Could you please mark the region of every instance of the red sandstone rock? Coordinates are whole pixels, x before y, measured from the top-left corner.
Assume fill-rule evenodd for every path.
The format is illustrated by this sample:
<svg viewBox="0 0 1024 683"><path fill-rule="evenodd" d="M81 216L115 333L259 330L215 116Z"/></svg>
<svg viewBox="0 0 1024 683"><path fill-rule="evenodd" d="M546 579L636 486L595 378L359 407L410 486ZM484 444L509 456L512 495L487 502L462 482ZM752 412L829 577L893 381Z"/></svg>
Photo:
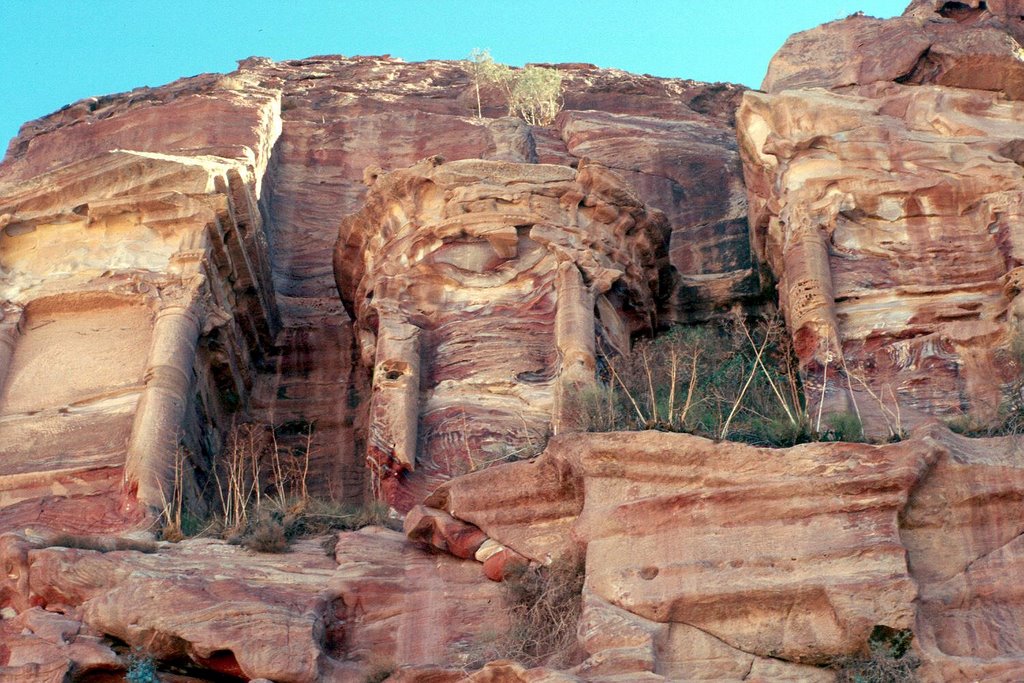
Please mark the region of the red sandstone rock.
<svg viewBox="0 0 1024 683"><path fill-rule="evenodd" d="M549 431L565 430L572 419L567 398L593 385L600 337L611 349L625 349L632 334L652 329L656 321L656 298L667 266L664 250L668 227L662 213L647 210L618 175L592 162L577 167L466 160L445 163L432 157L408 168L375 177L365 207L342 223L335 258L338 288L353 314L363 364L374 368L367 432L367 461L376 493L401 510L407 510L451 475L478 469L542 444Z"/></svg>
<svg viewBox="0 0 1024 683"><path fill-rule="evenodd" d="M404 531L409 539L424 546L447 552L457 557L468 559L473 558L480 546L487 540L487 536L476 527L456 519L441 511L418 505L411 509L405 516Z"/></svg>
<svg viewBox="0 0 1024 683"><path fill-rule="evenodd" d="M22 397L0 395L0 449L16 453L15 461L44 463L29 474L12 465L0 466L0 529L44 524L90 532L133 526L159 503L159 488L180 431L205 474L238 408L249 418L295 427L278 435L282 449L306 449L308 426L315 426L309 445L315 492L359 502L367 487L363 459L367 430L360 414L371 386L365 369L353 368L351 327L336 292L329 254L342 216L356 212L366 197L365 168L401 168L429 156L576 164L558 127L540 129L506 117L497 98L485 98L485 119L475 119L468 75L457 62L404 63L386 58L321 57L280 63L254 57L228 75L209 74L118 95L88 98L23 127L0 168L0 261L6 280L0 291L0 369L13 363L7 395L31 385L51 402L21 410ZM684 311L662 310L664 321L699 315L697 298L720 302L736 273L749 268L749 255L735 229L735 192L720 183L732 153L729 129L742 87L642 76L584 65L564 65L566 109L594 120L603 139L639 138L674 121L715 132L713 144L694 140L685 171L665 162L683 147L663 133L632 154L630 165L651 175L630 172L645 200L678 218L677 234L700 234L701 248L676 250L687 279ZM127 320L124 308L141 310L118 347L104 330L89 329L82 343L124 363L113 368L69 347L51 347L46 336L70 341L88 327L75 296L117 295L93 311ZM32 367L69 367L73 375L87 376L75 359L110 381L63 396L58 378L32 375ZM183 294L188 313L177 331L156 333L156 313L176 305L173 289ZM160 400L137 401L147 383L176 385L168 398L183 408L136 411ZM676 198L681 187L709 208L688 213ZM185 269L201 272L206 281L190 297ZM149 357L155 338L179 357ZM719 250L708 236L724 231L731 239ZM138 466L144 443L153 460ZM179 388L177 372L189 378L196 379ZM148 381L151 369L173 367ZM208 245L201 233L216 224ZM140 469L158 473L140 482Z"/></svg>
<svg viewBox="0 0 1024 683"><path fill-rule="evenodd" d="M663 306L663 322L700 320L718 308L755 296L759 291L759 283L752 266L746 217L746 199L732 125L706 116L678 120L590 111L566 111L556 120L568 150L575 157L591 159L613 169L629 183L648 206L664 211L672 228L669 249L670 261L677 271L669 301Z"/></svg>
<svg viewBox="0 0 1024 683"><path fill-rule="evenodd" d="M502 581L509 576L515 567L522 567L527 565L529 561L523 556L511 549L503 547L493 554L489 555L483 563L482 571L487 578L493 581Z"/></svg>
<svg viewBox="0 0 1024 683"><path fill-rule="evenodd" d="M336 561L323 555L316 541L298 542L295 551L284 555L255 554L220 541L194 540L172 545L164 544L156 554L120 551L104 553L39 545L13 535L2 536L5 577L3 584L4 601L25 610L29 604L67 612L64 623L51 613L28 609L15 622L0 621L4 629L37 622L51 631L58 627L73 635L86 623L85 633L107 634L141 648L158 659L186 656L212 670L279 681L358 680L374 657L412 665L459 665L460 648L470 649L481 634L502 624L497 587L480 575L479 564L421 552L404 543L400 535L376 528L339 536ZM33 626L37 637L54 645L17 641L17 652L35 653L0 663L18 667L36 661L73 661L77 667L118 666L116 658L96 658L106 650L99 641L83 635L54 637Z"/></svg>
<svg viewBox="0 0 1024 683"><path fill-rule="evenodd" d="M994 91L1012 99L1024 99L1024 65L1019 56L1020 40L1024 38L1024 16L1004 3L969 3L929 2L911 3L903 17L885 20L859 14L794 35L773 58L762 86L768 92L775 93L790 89L817 87L833 88L887 81L915 84L931 84Z"/></svg>
<svg viewBox="0 0 1024 683"><path fill-rule="evenodd" d="M584 679L655 671L671 679L740 679L751 670L768 680L831 680L829 672L804 666L860 650L876 625L913 630L929 676L938 679L958 671L980 677L1024 672L1024 661L1015 644L1024 628L1006 607L1016 604L1020 523L1020 491L1024 489L1024 471L1011 455L1020 445L1016 436L976 443L932 425L907 442L885 446L814 444L776 451L662 433L572 435L556 438L537 462L508 464L447 483L436 502L463 519L475 519L483 532L529 557L551 552L543 532L550 529L550 498L530 499L530 489L544 490L554 471L579 482L561 494L568 504L574 490L583 490L582 510L571 526L571 536L587 544L587 573L580 643L592 656L575 671ZM522 491L503 500L504 508L517 510L519 534L509 536L483 490Z"/></svg>
<svg viewBox="0 0 1024 683"><path fill-rule="evenodd" d="M111 648L95 633L72 618L33 607L10 619L0 619L0 681L52 681L59 682L67 680L72 676L95 675L104 671L115 672L123 667L121 661Z"/></svg>
<svg viewBox="0 0 1024 683"><path fill-rule="evenodd" d="M817 90L790 90L771 95L749 93L739 113L741 145L750 200L755 249L778 278L780 299L805 378L805 390L812 415L822 399L827 412L859 412L869 432L882 436L916 424L929 415L951 418L969 414L979 422L994 421L1022 370L1010 350L1017 328L1017 265L1021 259L1013 229L1024 193L1024 175L1018 162L1018 129L1024 109L995 93L920 85L880 84L834 93Z"/></svg>

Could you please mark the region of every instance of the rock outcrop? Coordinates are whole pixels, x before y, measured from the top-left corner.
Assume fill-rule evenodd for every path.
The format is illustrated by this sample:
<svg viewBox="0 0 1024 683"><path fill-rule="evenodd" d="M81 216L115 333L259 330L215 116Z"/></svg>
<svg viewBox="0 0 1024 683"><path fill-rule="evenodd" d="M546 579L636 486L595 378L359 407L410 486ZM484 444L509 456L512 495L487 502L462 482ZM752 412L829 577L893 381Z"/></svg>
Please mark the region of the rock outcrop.
<svg viewBox="0 0 1024 683"><path fill-rule="evenodd" d="M649 213L619 177L597 164L580 162L578 170L564 166L468 160L446 163L436 158L375 178L364 208L343 222L335 256L338 287L353 315L363 365L374 368L367 432L367 460L376 494L404 511L420 501L448 477L540 449L550 433L572 428L571 399L594 385L599 345L616 353L628 352L631 335L655 329L658 287L669 275L664 250L669 226L660 212Z"/></svg>
<svg viewBox="0 0 1024 683"><path fill-rule="evenodd" d="M925 680L1007 680L1024 675L1024 628L1015 615L1022 550L1024 471L1017 453L1022 443L1017 437L977 440L958 437L936 424L922 427L911 440L892 445L812 444L784 450L767 450L660 432L557 436L537 461L503 465L445 483L426 505L480 531L492 542L545 565L577 543L586 545L584 612L577 636L591 657L573 671L582 681L620 674L653 680L742 680L750 676L773 680L832 680L832 672L817 668L863 649L875 629L913 630ZM439 533L432 541L421 526L411 537L440 548L452 522L432 525Z"/></svg>
<svg viewBox="0 0 1024 683"><path fill-rule="evenodd" d="M316 491L356 503L366 492L364 410L371 387L367 369L354 364L352 327L335 288L330 255L342 217L358 212L366 196L365 168L403 168L429 156L575 165L583 154L616 170L645 205L669 217L676 274L661 285L675 292L658 313L662 322L705 317L717 307L760 295L742 225L745 208L732 122L741 87L639 76L585 65L565 65L564 112L552 128L532 127L504 115L496 93L484 91L484 118L477 118L470 79L459 63L406 63L386 58L320 57L281 63L250 58L233 74L196 76L167 85L81 101L23 127L0 168L0 257L3 311L0 326L0 448L16 455L0 466L0 517L5 528L41 523L92 531L135 525L153 505L169 487L166 468L183 447L200 473L192 489L198 499L234 419L276 424L280 448L309 453ZM59 389L68 374L80 379Z"/></svg>
<svg viewBox="0 0 1024 683"><path fill-rule="evenodd" d="M124 661L94 635L108 634L160 661L191 663L222 674L280 681L361 680L376 667L439 665L458 667L473 661L502 626L498 585L483 578L474 562L418 552L393 531L371 528L339 536L334 556L325 556L316 541L301 541L285 556L258 554L219 541L198 539L162 546L156 553L113 552L42 546L31 537L8 535L0 538L5 575L0 591L6 603L24 611L14 620L0 620L0 633L16 634L6 652L0 646L0 676L33 676L38 671L56 671L53 681L72 671L124 669Z"/></svg>
<svg viewBox="0 0 1024 683"><path fill-rule="evenodd" d="M0 680L103 680L124 674L135 648L179 680L230 679L512 683L714 680L831 681L847 660L882 641L906 643L923 681L1024 680L1024 630L1018 577L1024 573L1024 462L1017 434L977 440L955 435L934 418L961 418L991 430L1021 412L1020 294L1024 287L1024 2L914 0L901 18L883 20L857 15L793 36L773 60L761 92L564 64L563 111L545 128L507 117L496 91L483 87L481 117L468 73L460 64L330 56L285 62L245 59L237 70L80 102L22 127L0 170ZM775 285L802 375L807 415L854 412L883 444L813 443L777 451L665 432L576 434L572 400L607 378L600 352L625 353L634 335L734 312L773 308ZM405 512L405 535L374 527L320 539L295 540L287 555L260 554L216 539L153 542L152 524L172 496L198 517L215 507L235 426L247 420L274 426L273 455L305 462L303 493L352 503L376 496ZM497 640L517 627L498 581L543 576L583 555L575 649L559 669L501 660ZM283 497L280 462L253 494Z"/></svg>
<svg viewBox="0 0 1024 683"><path fill-rule="evenodd" d="M1015 38L1024 27L1019 16L979 2L973 10L958 3L939 3L939 13L926 12L921 4L894 20L853 17L798 35L779 52L764 83L768 93L747 93L737 118L751 208L751 228L755 252L778 278L779 296L804 374L806 396L813 413L823 400L827 412L857 412L875 435L896 434L930 415L995 424L1014 395L1022 368L1016 350L1019 325L1020 206L1024 193L1019 130L1024 113L1013 85L1024 73ZM923 52L928 65L904 66L900 51ZM831 62L849 65L850 74L841 75Z"/></svg>
<svg viewBox="0 0 1024 683"><path fill-rule="evenodd" d="M165 503L174 462L187 449L202 467L220 442L208 425L228 426L229 396L247 397L276 331L277 317L269 283L268 256L256 196L257 177L267 160L248 146L236 158L113 151L21 181L15 167L0 187L0 214L4 215L1 295L4 299L2 379L0 390L0 524L5 530L32 523L80 531L128 527ZM250 110L252 127L269 136L274 127L274 101ZM190 473L189 486L201 486Z"/></svg>

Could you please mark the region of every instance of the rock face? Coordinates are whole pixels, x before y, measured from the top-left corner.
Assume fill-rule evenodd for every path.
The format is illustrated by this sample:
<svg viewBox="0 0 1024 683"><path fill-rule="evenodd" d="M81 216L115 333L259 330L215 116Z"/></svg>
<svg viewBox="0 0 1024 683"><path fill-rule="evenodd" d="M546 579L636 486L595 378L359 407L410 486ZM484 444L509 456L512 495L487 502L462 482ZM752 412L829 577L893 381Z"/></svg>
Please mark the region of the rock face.
<svg viewBox="0 0 1024 683"><path fill-rule="evenodd" d="M299 542L287 556L256 554L220 541L196 540L164 545L155 553L40 547L38 542L11 534L0 538L6 577L0 591L7 603L25 611L15 620L0 622L3 632L19 634L5 654L0 648L0 675L33 675L36 670L60 671L52 680L62 680L71 661L78 670L123 668L123 662L93 634L110 634L160 660L190 661L221 674L279 681L362 680L376 665L463 665L503 622L497 585L482 577L475 563L418 552L393 531L371 528L339 536L335 559L325 555L315 541ZM44 609L63 611L63 619Z"/></svg>
<svg viewBox="0 0 1024 683"><path fill-rule="evenodd" d="M993 91L1015 100L1024 98L1024 65L1017 51L1024 36L1024 23L1019 4L1013 0L990 2L975 0L967 2L949 2L942 0L915 0L901 17L885 20L859 14L793 35L770 63L762 88L769 93L813 87L832 89L878 82L896 82L910 84L932 84L950 87Z"/></svg>
<svg viewBox="0 0 1024 683"><path fill-rule="evenodd" d="M669 229L662 213L648 213L619 177L594 163L580 163L578 170L563 166L467 160L447 163L435 158L375 179L364 209L343 222L335 257L338 287L354 316L363 364L374 368L366 454L376 492L403 511L418 503L448 476L474 470L532 448L536 454L550 433L572 427L568 399L594 384L598 339L603 347L622 352L629 348L631 334L652 329L656 323L656 294L668 268L663 249Z"/></svg>
<svg viewBox="0 0 1024 683"><path fill-rule="evenodd" d="M441 487L426 503L480 529L491 540L538 562L550 562L575 542L586 544L584 616L577 636L591 657L573 671L584 681L614 675L651 676L650 680L739 680L754 674L769 680L831 680L831 672L813 667L862 648L876 627L913 630L925 680L1009 680L1024 674L1024 653L1017 643L1024 631L1009 604L1015 604L1024 524L1020 506L1024 481L1016 437L982 440L965 439L937 425L923 427L911 440L891 445L815 444L774 451L656 432L558 436L535 462L507 464L456 479Z"/></svg>
<svg viewBox="0 0 1024 683"><path fill-rule="evenodd" d="M270 291L266 246L256 202L256 177L267 160L248 146L235 158L114 151L21 181L15 168L0 188L0 212L4 221L0 293L4 300L0 401L0 448L5 454L0 470L0 525L7 530L28 523L78 530L108 530L139 522L146 508L161 508L178 449L186 449L204 463L219 442L204 423L227 425L225 395L246 396L276 328L276 309ZM273 131L274 101L250 110L253 134Z"/></svg>
<svg viewBox="0 0 1024 683"><path fill-rule="evenodd" d="M461 65L442 62L408 64L385 58L324 57L281 63L251 58L229 75L204 75L121 95L86 99L23 127L0 168L0 258L3 310L0 328L0 450L16 455L0 466L0 517L3 529L39 523L91 531L134 525L143 514L136 502L158 507L168 464L183 446L200 472L193 488L198 496L234 419L253 419L279 426L281 448L309 449L316 491L358 502L369 488L365 471L366 425L360 422L370 387L368 369L353 364L353 329L335 288L330 257L341 217L358 212L366 197L365 168L403 168L429 156L575 165L584 154L625 176L627 191L669 218L675 272L662 286L676 293L658 311L661 322L704 317L717 306L759 295L742 222L746 208L731 120L742 88L639 76L585 65L565 65L564 112L552 128L533 128L504 114L496 92L484 91L484 118L476 118L472 84ZM69 373L76 383L59 387Z"/></svg>
<svg viewBox="0 0 1024 683"><path fill-rule="evenodd" d="M764 85L769 94L747 93L738 115L755 250L778 278L780 298L805 377L805 389L812 412L822 400L828 412L859 412L872 433L895 433L929 415L948 418L969 415L979 422L995 421L1013 393L1022 368L1014 350L1019 327L1020 206L1024 191L1018 129L1024 117L1014 85L1024 72L1014 37L1024 30L1024 21L1001 5L941 3L937 14L919 5L900 18L884 21L857 16L801 34L790 41L773 61ZM901 56L900 51L923 52L916 67ZM829 60L850 66L848 75L831 68Z"/></svg>
<svg viewBox="0 0 1024 683"><path fill-rule="evenodd" d="M497 92L484 88L482 117L466 70L454 63L330 57L279 63L252 57L229 75L202 75L158 88L81 101L21 129L0 171L0 680L102 680L123 674L134 646L190 679L351 680L516 682L750 680L831 681L844 658L867 651L873 638L913 636L911 654L924 681L1024 680L1024 622L1018 577L1024 573L1024 469L1020 435L974 440L952 434L935 416L995 425L1020 406L1024 193L1024 2L918 0L893 21L855 16L794 36L773 60L761 92L564 64L564 109L548 128L506 117ZM800 364L808 414L855 412L872 435L911 438L884 445L822 443L772 450L659 432L578 435L568 401L600 381L600 351L625 352L634 334L773 304L774 284ZM298 540L286 555L258 554L211 538L158 544L146 530L176 489L198 516L213 506L234 424L247 419L276 426L277 452L308 457L310 494L354 503L373 495L406 512L405 534L371 528L335 537L328 557L314 539ZM586 558L575 664L559 671L492 659L495 637L513 629L498 582L582 554Z"/></svg>

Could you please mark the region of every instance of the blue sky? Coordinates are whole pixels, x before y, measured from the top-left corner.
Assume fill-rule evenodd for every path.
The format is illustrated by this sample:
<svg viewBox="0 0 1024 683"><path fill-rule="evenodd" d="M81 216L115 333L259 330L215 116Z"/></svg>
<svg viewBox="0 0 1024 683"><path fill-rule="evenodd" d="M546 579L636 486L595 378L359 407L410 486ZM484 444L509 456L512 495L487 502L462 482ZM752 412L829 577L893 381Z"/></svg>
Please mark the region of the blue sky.
<svg viewBox="0 0 1024 683"><path fill-rule="evenodd" d="M584 62L662 76L736 82L758 87L769 60L788 35L861 10L881 18L900 14L910 0L505 0L501 2L440 0L263 0L244 2L237 0L0 0L0 64L0 151L22 123L51 112L79 98L162 84L183 76L234 70L236 60L257 54L279 60L322 54L388 54L408 60L464 58L474 47L489 48L496 60L516 65L531 62Z"/></svg>

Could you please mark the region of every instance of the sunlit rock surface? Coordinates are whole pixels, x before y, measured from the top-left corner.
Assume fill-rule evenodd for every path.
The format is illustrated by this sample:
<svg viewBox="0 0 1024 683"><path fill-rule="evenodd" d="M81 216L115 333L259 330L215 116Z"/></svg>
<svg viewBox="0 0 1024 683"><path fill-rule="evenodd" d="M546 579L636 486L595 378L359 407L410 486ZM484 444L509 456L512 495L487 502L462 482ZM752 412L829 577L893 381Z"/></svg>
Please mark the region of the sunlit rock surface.
<svg viewBox="0 0 1024 683"><path fill-rule="evenodd" d="M82 550L46 546L31 538L9 535L0 539L0 550L7 574L0 591L6 602L26 611L14 622L0 621L2 629L31 628L31 637L45 644L27 643L28 633L14 641L6 660L0 649L0 668L28 672L31 664L55 668L69 660L81 668L106 667L115 670L125 664L91 634L108 634L160 660L182 659L223 674L280 681L361 680L376 666L385 661L412 666L465 663L503 627L498 585L481 576L477 563L419 552L394 531L369 528L339 536L334 556L325 554L316 540L301 541L286 555L257 554L218 540L192 540L177 544L164 544L155 552ZM64 612L64 621L58 621L40 608ZM58 628L67 634L55 639L48 632Z"/></svg>
<svg viewBox="0 0 1024 683"><path fill-rule="evenodd" d="M970 60L988 55L971 36L1006 42L1005 60L1013 74L1024 68L1014 36L1024 29L1020 16L1006 16L993 9L930 13L919 9L893 21L854 17L797 35L777 56L765 84L770 94L747 93L738 114L738 127L751 210L754 251L777 277L779 297L805 377L805 393L813 415L823 400L827 412L859 413L871 434L896 434L928 416L952 418L968 415L981 424L997 422L1013 395L1022 368L1016 347L1022 255L1020 217L1024 188L1019 133L1024 111L1010 84L1018 77ZM915 79L901 78L893 50L911 49L915 32L937 31L960 47L953 57L964 64ZM854 65L853 46L865 44L864 60L875 54L880 72L870 68L838 83L794 66L792 60L822 65L830 59ZM926 56L949 55L925 41Z"/></svg>
<svg viewBox="0 0 1024 683"><path fill-rule="evenodd" d="M813 444L776 451L658 432L574 435L554 438L545 454L533 462L506 464L446 483L426 504L474 527L494 542L543 564L561 556L576 542L586 546L584 616L578 636L591 657L575 671L586 681L601 675L656 674L651 680L739 680L755 669L768 680L831 680L832 673L815 667L862 649L875 626L913 630L925 680L981 680L1024 673L1023 626L1017 618L1024 486L1019 436L980 440L961 438L934 424L893 445ZM467 534L452 521L435 525L435 538L410 530L411 538L443 549L446 533Z"/></svg>
<svg viewBox="0 0 1024 683"><path fill-rule="evenodd" d="M367 458L374 486L386 500L404 510L422 500L444 479L506 459L536 454L550 433L572 428L571 400L594 384L599 348L614 352L627 350L632 334L652 330L657 324L656 300L669 268L663 251L669 228L661 212L648 212L619 176L592 162L578 167L465 160L445 163L434 157L412 167L375 177L364 209L343 221L334 260L339 290L353 313L362 364L374 367L367 436Z"/></svg>
<svg viewBox="0 0 1024 683"><path fill-rule="evenodd" d="M669 217L676 274L668 274L660 320L702 318L732 300L759 295L741 221L745 208L731 123L742 87L640 76L586 65L565 65L564 113L553 126L540 129L506 116L497 92L483 90L483 118L477 118L474 90L464 68L451 62L406 63L388 58L321 57L278 63L254 57L228 75L208 74L119 95L88 98L24 126L0 167L0 377L0 449L15 456L0 463L0 518L7 529L34 522L94 531L132 525L156 502L169 463L182 440L201 471L194 491L204 490L213 457L221 450L233 419L253 419L279 426L281 448L309 449L316 491L356 502L370 486L364 465L365 425L359 424L371 386L367 368L359 368L351 326L335 286L330 257L342 217L358 212L366 198L365 169L401 169L429 156L573 165L586 155L624 175L628 191ZM554 323L538 310L535 323L548 328ZM160 316L180 303L176 321ZM528 415L548 408L523 405Z"/></svg>
<svg viewBox="0 0 1024 683"><path fill-rule="evenodd" d="M762 92L565 64L564 111L546 128L508 118L496 90L482 89L482 118L466 71L455 63L327 56L287 62L246 59L237 71L81 101L24 127L0 167L0 530L0 652L0 681L123 677L135 646L183 681L228 676L281 681L362 680L392 670L390 681L520 683L546 681L833 680L838 661L862 651L875 630L910 631L922 681L1024 680L1024 624L1020 618L1024 484L1020 436L967 440L930 419L963 416L990 426L1014 407L1019 380L1020 251L1024 8L1017 0L916 1L894 21L855 16L793 37L771 63ZM772 305L776 287L802 369L808 413L858 412L871 435L913 435L888 445L816 444L773 451L673 434L573 434L566 398L595 381L600 346L624 351L631 332ZM337 536L330 556L312 539L295 541L287 555L260 554L208 538L156 544L141 539L166 499L178 461L189 510L201 516L215 500L211 480L233 422L250 419L278 426L283 452L310 454L310 493L355 502L377 494L406 511L405 536L376 528ZM498 583L526 564L546 565L582 550L586 558L578 664L557 670L492 659L494 640L510 628ZM501 463L538 452L548 429L557 435L539 458Z"/></svg>

